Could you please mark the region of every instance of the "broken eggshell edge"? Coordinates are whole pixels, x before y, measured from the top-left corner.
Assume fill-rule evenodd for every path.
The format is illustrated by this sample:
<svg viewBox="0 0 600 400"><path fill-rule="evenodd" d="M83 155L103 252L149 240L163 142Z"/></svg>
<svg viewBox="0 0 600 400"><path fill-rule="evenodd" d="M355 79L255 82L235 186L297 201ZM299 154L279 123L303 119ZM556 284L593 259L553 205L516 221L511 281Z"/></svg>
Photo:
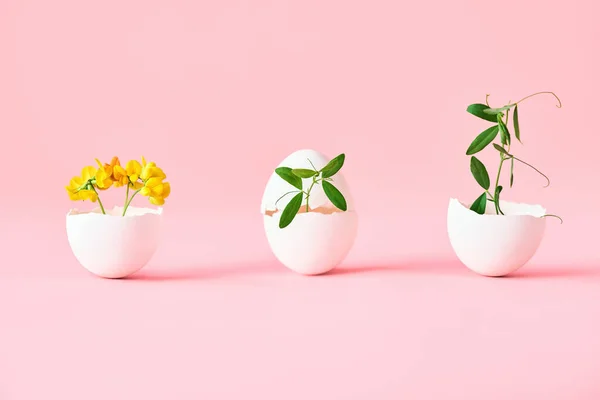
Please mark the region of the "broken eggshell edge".
<svg viewBox="0 0 600 400"><path fill-rule="evenodd" d="M463 264L476 273L487 276L504 276L519 269L528 262L538 249L543 237L546 225L545 210L542 206L504 201L500 200L500 206L505 215L496 215L493 203L488 201L486 207L486 214L482 215L475 213L468 206L453 198L449 202L447 218L448 235L454 252Z"/></svg>
<svg viewBox="0 0 600 400"><path fill-rule="evenodd" d="M341 172L334 174L332 182L345 197L347 204L347 211L343 212L335 207L326 196L321 185L316 185L311 192L309 203L310 212L306 212L306 200L303 199L302 208L290 225L281 230L279 223L282 211L294 196L290 194L276 202L285 193L296 190L297 189L273 172L266 185L261 204L265 230L268 242L276 258L284 265L295 272L305 275L319 275L330 271L342 262L352 247L357 234L358 220L349 186ZM283 160L277 167L304 168L321 170L331 159L316 150L305 149L294 152ZM302 187L308 187L313 178L305 178Z"/></svg>
<svg viewBox="0 0 600 400"><path fill-rule="evenodd" d="M103 215L98 208L88 212L73 209L68 212L66 218L66 227L68 240L74 255L81 265L90 272L98 276L106 278L122 278L136 272L145 266L151 259L159 245L162 215L162 208L154 209L147 208L129 207L126 216L122 216L123 207L115 207Z"/></svg>

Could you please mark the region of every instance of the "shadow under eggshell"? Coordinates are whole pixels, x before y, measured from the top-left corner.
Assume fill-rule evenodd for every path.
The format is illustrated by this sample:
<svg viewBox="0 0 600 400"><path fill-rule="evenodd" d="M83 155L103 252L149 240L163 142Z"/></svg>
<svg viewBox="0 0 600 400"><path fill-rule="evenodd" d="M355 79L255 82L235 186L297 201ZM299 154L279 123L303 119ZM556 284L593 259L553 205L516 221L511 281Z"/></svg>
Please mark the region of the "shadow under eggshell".
<svg viewBox="0 0 600 400"><path fill-rule="evenodd" d="M485 276L502 276L517 270L529 261L537 250L541 242L545 231L546 221L544 217L545 210L542 206L501 201L500 205L505 215L496 215L492 201L487 204L486 214L480 216L456 199L450 199L447 218L447 226L450 242L457 256L463 264L473 271Z"/></svg>
<svg viewBox="0 0 600 400"><path fill-rule="evenodd" d="M72 210L67 214L66 221L67 236L71 248L76 258L84 268L96 275L107 278L121 278L137 272L148 263L154 254L159 244L162 213L162 208L156 209L130 207L125 217L121 216L123 207L115 207L104 215L97 209L91 212L81 212L77 210Z"/></svg>

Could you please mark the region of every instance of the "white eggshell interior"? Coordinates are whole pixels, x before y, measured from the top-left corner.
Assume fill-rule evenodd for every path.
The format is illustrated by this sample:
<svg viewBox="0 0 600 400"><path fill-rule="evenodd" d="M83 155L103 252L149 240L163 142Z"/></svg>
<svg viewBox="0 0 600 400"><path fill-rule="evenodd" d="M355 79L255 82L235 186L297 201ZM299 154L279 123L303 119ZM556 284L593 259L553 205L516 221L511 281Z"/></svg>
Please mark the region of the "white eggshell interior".
<svg viewBox="0 0 600 400"><path fill-rule="evenodd" d="M450 199L447 218L447 226L450 242L458 258L470 269L482 275L491 276L502 276L515 271L528 262L538 249L544 235L546 223L546 211L543 206L501 201L500 206L505 215L496 215L493 202L488 202L485 215L480 215L469 209L470 205L466 205L455 199Z"/></svg>
<svg viewBox="0 0 600 400"><path fill-rule="evenodd" d="M286 228L280 229L278 225L280 220L281 212L264 216L264 225L268 241L273 252L278 260L293 271L306 275L314 275L326 273L334 268L343 261L353 245L357 232L358 220L356 212L352 211L342 212L330 210L322 211L300 212Z"/></svg>
<svg viewBox="0 0 600 400"><path fill-rule="evenodd" d="M288 192L297 190L296 188L281 178L273 171L266 185L261 204L261 213L265 213L269 211L283 210L288 203L293 198L293 194L288 195L278 201L279 198ZM314 150L306 149L294 152L283 160L277 167L283 167L313 169L311 162L318 171L322 168L331 160L321 153ZM310 209L315 209L321 207L334 207L325 194L321 185L315 185L312 190L309 200ZM354 209L353 199L348 185L342 173L343 169L332 177L333 181L331 182L345 197L349 211ZM303 185L306 189L313 178L303 179Z"/></svg>
<svg viewBox="0 0 600 400"><path fill-rule="evenodd" d="M129 207L125 217L122 216L123 207L115 207L104 215L97 209L90 212L84 212L74 209L67 214L66 221L67 235L70 246L76 258L84 268L96 275L107 278L119 278L127 276L139 270L148 263L154 254L159 244L162 213L162 208L157 209Z"/></svg>

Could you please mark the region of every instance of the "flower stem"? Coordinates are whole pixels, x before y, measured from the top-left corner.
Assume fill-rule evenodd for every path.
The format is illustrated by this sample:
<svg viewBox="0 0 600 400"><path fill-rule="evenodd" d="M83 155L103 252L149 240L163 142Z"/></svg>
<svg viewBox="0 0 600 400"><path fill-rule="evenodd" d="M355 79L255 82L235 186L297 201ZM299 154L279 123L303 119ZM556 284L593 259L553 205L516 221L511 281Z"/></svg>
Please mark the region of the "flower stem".
<svg viewBox="0 0 600 400"><path fill-rule="evenodd" d="M313 187L317 181L315 176L313 176L313 181L310 186L306 193L307 194L306 199L306 212L309 212L309 203L310 193Z"/></svg>
<svg viewBox="0 0 600 400"><path fill-rule="evenodd" d="M124 208L122 216L125 216L126 212L128 208L131 203L131 202L137 193L139 193L141 189L136 191L135 191L126 203L125 207Z"/></svg>
<svg viewBox="0 0 600 400"><path fill-rule="evenodd" d="M101 201L100 197L98 193L93 185L91 185L93 191L96 193L98 202L100 207L103 214L106 214L105 210Z"/></svg>

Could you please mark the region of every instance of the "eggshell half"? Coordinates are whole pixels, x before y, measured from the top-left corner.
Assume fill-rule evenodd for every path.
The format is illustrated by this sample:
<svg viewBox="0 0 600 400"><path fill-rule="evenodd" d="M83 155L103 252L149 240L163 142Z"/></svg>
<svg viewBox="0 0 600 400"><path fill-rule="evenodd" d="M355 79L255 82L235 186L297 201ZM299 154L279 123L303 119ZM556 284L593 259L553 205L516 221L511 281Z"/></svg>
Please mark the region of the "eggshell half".
<svg viewBox="0 0 600 400"><path fill-rule="evenodd" d="M331 270L341 263L352 247L356 236L358 223L357 214L353 211L341 212L337 211L327 214L316 212L298 213L292 223L281 230L278 225L280 220L281 212L264 216L264 225L267 238L273 252L278 260L293 271L306 275L316 275L325 273Z"/></svg>
<svg viewBox="0 0 600 400"><path fill-rule="evenodd" d="M546 210L541 206L501 201L500 206L505 215L496 215L493 202L488 202L485 215L479 215L456 199L450 199L447 218L447 226L450 242L456 254L463 264L473 271L486 276L502 276L517 270L529 261L537 250L541 242L545 231L546 221L544 217Z"/></svg>
<svg viewBox="0 0 600 400"><path fill-rule="evenodd" d="M293 197L293 195L289 195L277 201L284 194L291 191L296 190L296 188L281 178L273 171L266 185L261 204L261 214L268 211L283 210ZM283 167L313 169L311 162L318 171L322 168L331 160L321 153L314 150L305 149L294 152L283 160L277 167ZM331 182L345 197L347 204L347 209L350 211L354 210L354 202L348 185L342 173L343 168L331 178L334 180ZM316 209L320 207L334 207L325 194L321 185L316 185L311 192L309 203L310 209ZM305 187L312 181L312 177L302 180Z"/></svg>
<svg viewBox="0 0 600 400"><path fill-rule="evenodd" d="M129 275L139 270L147 264L154 254L159 244L162 213L162 208L156 209L129 207L126 216L122 216L123 207L115 207L104 215L97 209L90 212L81 212L75 209L71 210L67 215L66 222L67 235L70 246L76 258L84 268L96 275L107 278L121 278Z"/></svg>

